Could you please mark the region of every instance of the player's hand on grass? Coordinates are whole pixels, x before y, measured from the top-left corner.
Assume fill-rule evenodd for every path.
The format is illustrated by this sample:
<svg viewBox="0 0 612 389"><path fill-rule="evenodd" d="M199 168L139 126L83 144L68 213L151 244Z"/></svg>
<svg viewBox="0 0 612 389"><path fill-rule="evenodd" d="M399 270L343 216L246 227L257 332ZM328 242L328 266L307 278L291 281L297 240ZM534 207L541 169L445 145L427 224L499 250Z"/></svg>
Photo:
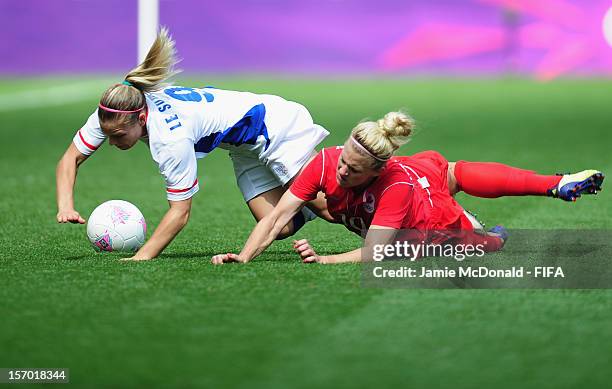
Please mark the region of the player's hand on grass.
<svg viewBox="0 0 612 389"><path fill-rule="evenodd" d="M57 219L58 223L68 223L66 222L84 224L86 221L77 211L72 209L73 210L62 210L57 213Z"/></svg>
<svg viewBox="0 0 612 389"><path fill-rule="evenodd" d="M150 260L153 258L148 258L142 257L134 256L132 257L119 259L122 261L143 261Z"/></svg>
<svg viewBox="0 0 612 389"><path fill-rule="evenodd" d="M246 263L246 261L242 260L243 259L239 257L239 255L232 253L228 253L224 254L219 254L212 257L211 262L212 264L219 265L226 263L236 262L241 263Z"/></svg>
<svg viewBox="0 0 612 389"><path fill-rule="evenodd" d="M301 240L294 240L293 248L300 256L304 264L305 263L326 263L324 256L317 255L315 251L310 244L306 238Z"/></svg>

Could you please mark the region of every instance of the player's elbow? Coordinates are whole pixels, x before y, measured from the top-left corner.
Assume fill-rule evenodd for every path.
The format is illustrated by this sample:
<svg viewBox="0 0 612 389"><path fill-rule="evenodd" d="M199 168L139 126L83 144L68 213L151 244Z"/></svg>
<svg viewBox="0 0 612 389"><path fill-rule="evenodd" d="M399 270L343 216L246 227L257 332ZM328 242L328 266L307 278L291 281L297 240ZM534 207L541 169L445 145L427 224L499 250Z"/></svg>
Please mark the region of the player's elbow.
<svg viewBox="0 0 612 389"><path fill-rule="evenodd" d="M177 217L178 221L179 225L180 223L181 228L187 225L188 222L190 218L190 209L181 209L178 213Z"/></svg>
<svg viewBox="0 0 612 389"><path fill-rule="evenodd" d="M187 225L188 221L189 221L191 212L191 208L189 207L179 207L176 211L176 215L178 223L180 224L181 228Z"/></svg>
<svg viewBox="0 0 612 389"><path fill-rule="evenodd" d="M84 162L87 157L79 152L73 147L69 147L59 160L57 165L56 170L57 171L63 170L71 168L77 168L83 162Z"/></svg>

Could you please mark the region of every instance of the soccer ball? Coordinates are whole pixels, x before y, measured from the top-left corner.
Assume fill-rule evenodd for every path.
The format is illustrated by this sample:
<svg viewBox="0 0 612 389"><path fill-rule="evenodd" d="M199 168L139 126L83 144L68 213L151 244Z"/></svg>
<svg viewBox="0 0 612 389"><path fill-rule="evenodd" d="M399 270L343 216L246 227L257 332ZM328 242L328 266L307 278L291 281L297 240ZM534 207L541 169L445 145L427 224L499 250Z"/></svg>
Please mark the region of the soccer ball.
<svg viewBox="0 0 612 389"><path fill-rule="evenodd" d="M135 252L144 244L146 236L146 223L144 217L137 207L127 201L119 200L112 200L103 203L94 209L88 220L87 227L87 235L91 243L96 251L110 251Z"/></svg>

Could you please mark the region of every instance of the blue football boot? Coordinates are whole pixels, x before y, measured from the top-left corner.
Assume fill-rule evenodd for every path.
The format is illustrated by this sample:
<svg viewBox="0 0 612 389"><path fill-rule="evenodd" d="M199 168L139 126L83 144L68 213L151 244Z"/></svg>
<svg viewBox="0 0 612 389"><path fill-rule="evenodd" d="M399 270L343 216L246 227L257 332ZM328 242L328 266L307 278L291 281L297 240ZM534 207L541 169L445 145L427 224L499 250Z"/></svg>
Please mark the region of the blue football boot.
<svg viewBox="0 0 612 389"><path fill-rule="evenodd" d="M498 225L488 230L488 234L496 236L502 239L503 243L505 244L509 236L508 232L505 227L501 226L502 225Z"/></svg>
<svg viewBox="0 0 612 389"><path fill-rule="evenodd" d="M605 178L604 174L596 170L585 170L580 172L572 174L564 174L558 185L553 188L548 190L548 195L555 198L559 198L566 201L575 201L583 194L595 194L599 191L601 191L604 178Z"/></svg>

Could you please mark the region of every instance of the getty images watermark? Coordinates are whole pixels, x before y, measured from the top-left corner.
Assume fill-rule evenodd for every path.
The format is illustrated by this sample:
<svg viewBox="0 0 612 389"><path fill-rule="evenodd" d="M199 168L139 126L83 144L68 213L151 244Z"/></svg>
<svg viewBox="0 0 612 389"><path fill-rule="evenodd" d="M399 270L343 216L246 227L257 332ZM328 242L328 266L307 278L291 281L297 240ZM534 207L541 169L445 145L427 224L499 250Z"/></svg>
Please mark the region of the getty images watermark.
<svg viewBox="0 0 612 389"><path fill-rule="evenodd" d="M453 258L458 261L462 261L467 258L484 256L486 252L486 248L484 244L464 244L460 243L456 244L447 243L445 244L427 243L423 241L416 243L412 243L408 241L395 241L394 243L384 244L375 244L372 248L372 259L378 262L387 259L393 259L400 258L412 261L426 257L442 257Z"/></svg>
<svg viewBox="0 0 612 389"><path fill-rule="evenodd" d="M446 288L573 288L587 289L612 287L612 230L510 230L506 241L502 248L497 246L500 241L478 233L462 231L421 231L403 230L391 241L383 235L387 233L383 230L379 239L371 240L385 242L362 248L362 256L365 260L362 266L362 280L365 287Z"/></svg>

